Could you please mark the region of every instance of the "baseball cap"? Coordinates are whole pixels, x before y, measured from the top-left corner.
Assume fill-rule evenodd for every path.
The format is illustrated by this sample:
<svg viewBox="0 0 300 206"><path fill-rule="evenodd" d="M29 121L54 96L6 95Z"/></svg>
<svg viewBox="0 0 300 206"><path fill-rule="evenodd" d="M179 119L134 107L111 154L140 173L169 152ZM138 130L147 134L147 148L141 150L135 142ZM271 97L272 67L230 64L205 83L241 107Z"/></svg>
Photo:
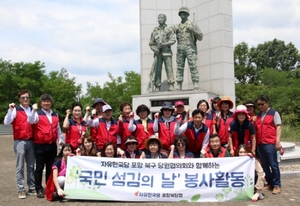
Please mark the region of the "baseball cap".
<svg viewBox="0 0 300 206"><path fill-rule="evenodd" d="M112 110L111 106L107 104L102 107L102 112L104 112L108 110Z"/></svg>
<svg viewBox="0 0 300 206"><path fill-rule="evenodd" d="M184 105L183 101L179 100L175 102L175 107L180 106L184 106Z"/></svg>

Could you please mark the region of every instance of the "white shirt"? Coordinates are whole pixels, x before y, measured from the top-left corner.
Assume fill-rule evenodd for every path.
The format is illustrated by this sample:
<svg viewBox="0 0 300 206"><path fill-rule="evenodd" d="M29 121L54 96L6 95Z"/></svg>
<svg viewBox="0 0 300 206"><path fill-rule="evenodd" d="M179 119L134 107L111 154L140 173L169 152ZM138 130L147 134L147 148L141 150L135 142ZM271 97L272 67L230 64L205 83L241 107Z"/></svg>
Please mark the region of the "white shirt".
<svg viewBox="0 0 300 206"><path fill-rule="evenodd" d="M177 122L175 125L174 130L174 134L176 135L180 135L184 132L186 132L187 128L187 126L188 122L187 122L180 126ZM209 141L209 136L210 132L209 127L205 135L202 145L202 149L206 149L208 145ZM200 129L202 129L203 125L202 124L200 128L196 128L195 127L194 125L193 127L195 132L199 132Z"/></svg>
<svg viewBox="0 0 300 206"><path fill-rule="evenodd" d="M4 122L5 125L9 125L13 122L16 117L16 108L12 108L14 109L8 109L8 111L5 117ZM22 107L25 112L28 118L28 116L29 116L31 112L31 108L29 106L26 108L25 108L21 105L20 104L21 109Z"/></svg>

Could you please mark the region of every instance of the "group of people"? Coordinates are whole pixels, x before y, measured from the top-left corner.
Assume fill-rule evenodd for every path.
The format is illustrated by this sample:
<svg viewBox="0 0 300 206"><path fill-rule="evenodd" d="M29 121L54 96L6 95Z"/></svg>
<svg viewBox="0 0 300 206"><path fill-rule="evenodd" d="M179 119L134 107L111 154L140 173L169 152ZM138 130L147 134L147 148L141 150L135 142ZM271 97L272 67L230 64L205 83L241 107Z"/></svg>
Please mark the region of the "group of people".
<svg viewBox="0 0 300 206"><path fill-rule="evenodd" d="M198 102L197 108L192 111L191 116L189 111L181 100L176 101L174 105L169 101L163 102L160 112L154 113L154 120L149 118L150 110L145 104L138 105L134 114L131 104L125 102L120 105L121 116L114 120L112 107L101 98L97 98L92 105L85 108L86 112L83 118L83 106L78 102L74 102L70 110L66 110L66 116L63 122L63 127L66 138L62 138L58 115L51 110L52 98L48 93L40 96L40 111L37 104L30 105L30 92L24 89L18 93L20 105L10 104L4 123L13 125L14 147L16 158L16 175L19 198L26 198L24 179L24 161L27 165L27 174L28 194L35 194L40 198L44 198L44 190L42 186L43 169L46 168L46 195L48 200L60 199L65 195L63 189L65 175L68 156L74 155L118 158L150 158L154 159L167 158L214 158L240 156L246 155L257 158L255 164L257 175L256 192L251 200L256 201L263 198L262 189L272 189L274 194L279 194L281 190L280 172L276 156L276 151L281 149L280 139L281 133L281 120L278 112L269 107L269 98L265 95L259 96L256 102L252 101L247 101L242 105L237 106L235 112L230 111L234 105L229 97L216 97L209 102L203 99ZM58 155L57 143L62 146ZM256 114L256 104L260 111ZM34 161L36 166L34 171Z"/></svg>

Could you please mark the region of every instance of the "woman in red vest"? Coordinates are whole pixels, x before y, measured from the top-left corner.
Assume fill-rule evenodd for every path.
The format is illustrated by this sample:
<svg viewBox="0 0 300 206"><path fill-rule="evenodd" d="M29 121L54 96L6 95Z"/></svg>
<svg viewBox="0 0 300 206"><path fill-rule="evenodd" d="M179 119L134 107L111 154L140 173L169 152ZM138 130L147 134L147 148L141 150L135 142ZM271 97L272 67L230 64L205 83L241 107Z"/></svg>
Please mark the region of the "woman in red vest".
<svg viewBox="0 0 300 206"><path fill-rule="evenodd" d="M217 104L221 111L220 118L217 119L219 127L218 135L220 136L221 140L221 146L225 148L229 147L228 146L228 129L230 125L230 124L233 120L233 116L232 118L233 112L232 112L229 110L233 108L233 102L229 99L231 98L224 96L226 97L222 97L218 104Z"/></svg>
<svg viewBox="0 0 300 206"><path fill-rule="evenodd" d="M229 132L229 141L230 155L233 156L237 156L237 149L239 145L244 144L248 146L250 148L252 148L252 152L255 156L256 143L255 134L256 134L255 130L255 126L253 125L251 121L248 120L248 114L246 106L242 105L238 105L233 115L234 120L230 123Z"/></svg>
<svg viewBox="0 0 300 206"><path fill-rule="evenodd" d="M82 105L78 102L74 102L72 105L72 118L69 119L70 112L69 108L66 112L66 116L65 119L63 123L63 127L65 130L65 137L66 135L65 143L68 143L72 145L74 155L77 152L75 152L78 147L82 142L82 138L86 131L86 122L83 120L82 115Z"/></svg>
<svg viewBox="0 0 300 206"><path fill-rule="evenodd" d="M175 138L174 129L176 122L175 117L172 115L174 111L174 109L171 102L167 101L163 103L160 113L156 113L153 128L154 133L158 132L158 137L162 143L162 147L161 152L162 153L166 156L168 156L170 151L170 147L173 143Z"/></svg>
<svg viewBox="0 0 300 206"><path fill-rule="evenodd" d="M132 135L132 133L133 132L129 131L128 127L130 119L130 115L132 110L132 107L130 103L125 102L120 105L120 107L121 115L119 116L118 121L119 134L121 138L121 149L124 150L126 149L125 142L127 137Z"/></svg>
<svg viewBox="0 0 300 206"><path fill-rule="evenodd" d="M215 122L213 114L209 110L209 105L207 101L203 99L199 101L197 105L197 108L201 110L205 113L205 115L203 119L203 123L210 129L210 135L215 134L216 132L215 126Z"/></svg>
<svg viewBox="0 0 300 206"><path fill-rule="evenodd" d="M128 130L131 131L136 138L138 142L137 148L141 150L144 150L145 148L145 141L152 135L154 135L153 126L153 120L148 117L150 113L150 110L146 105L142 104L138 106L136 110L136 114L141 118L137 120L134 120L134 116L133 111L130 116L130 121L128 126Z"/></svg>

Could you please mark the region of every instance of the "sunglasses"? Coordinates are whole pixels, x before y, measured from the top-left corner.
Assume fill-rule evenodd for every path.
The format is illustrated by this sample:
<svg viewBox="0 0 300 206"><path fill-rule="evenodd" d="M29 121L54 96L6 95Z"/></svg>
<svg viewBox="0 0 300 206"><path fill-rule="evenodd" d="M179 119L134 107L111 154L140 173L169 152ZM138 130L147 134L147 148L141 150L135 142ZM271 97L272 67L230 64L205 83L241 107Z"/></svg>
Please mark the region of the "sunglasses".
<svg viewBox="0 0 300 206"><path fill-rule="evenodd" d="M29 99L31 98L28 96L22 96L20 97L22 100Z"/></svg>
<svg viewBox="0 0 300 206"><path fill-rule="evenodd" d="M182 143L177 143L176 146L186 146L186 144Z"/></svg>
<svg viewBox="0 0 300 206"><path fill-rule="evenodd" d="M256 105L260 106L264 106L265 104L266 103L263 103L259 104Z"/></svg>

